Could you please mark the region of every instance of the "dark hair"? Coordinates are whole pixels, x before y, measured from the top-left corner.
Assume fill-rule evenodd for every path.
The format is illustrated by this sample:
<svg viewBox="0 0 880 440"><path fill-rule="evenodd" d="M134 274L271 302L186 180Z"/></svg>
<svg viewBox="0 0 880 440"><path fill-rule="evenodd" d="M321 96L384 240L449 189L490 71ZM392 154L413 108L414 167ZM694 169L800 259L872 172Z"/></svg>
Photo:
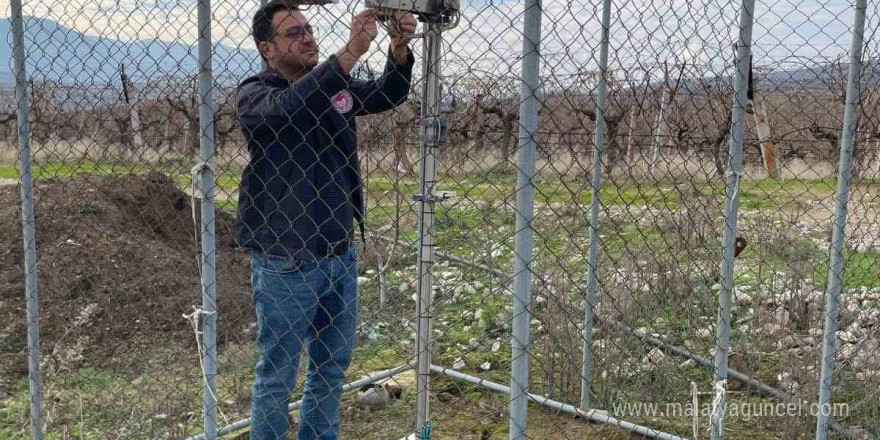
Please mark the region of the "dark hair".
<svg viewBox="0 0 880 440"><path fill-rule="evenodd" d="M259 8L253 18L252 27L252 32L255 43L259 48L259 43L263 41L268 41L272 39L274 31L272 21L275 14L280 11L292 11L299 10L297 2L288 0L272 0L265 5Z"/></svg>

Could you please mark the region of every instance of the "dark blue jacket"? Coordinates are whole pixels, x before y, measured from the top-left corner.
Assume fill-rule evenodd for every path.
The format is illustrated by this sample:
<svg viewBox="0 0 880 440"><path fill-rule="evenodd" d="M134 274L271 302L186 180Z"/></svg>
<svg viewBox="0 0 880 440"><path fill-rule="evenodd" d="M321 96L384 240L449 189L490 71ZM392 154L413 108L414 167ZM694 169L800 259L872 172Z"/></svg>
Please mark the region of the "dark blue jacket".
<svg viewBox="0 0 880 440"><path fill-rule="evenodd" d="M390 57L382 77L373 81L356 80L343 72L336 57L332 56L296 82L288 81L274 71L268 70L246 79L238 86L237 111L251 159L242 172L236 226L236 245L270 254L309 260L326 256L333 243L349 240L353 237L353 218L358 221L363 233L364 203L357 148L357 130L355 117L389 110L405 101L409 93L414 59L411 52L406 62L397 65Z"/></svg>

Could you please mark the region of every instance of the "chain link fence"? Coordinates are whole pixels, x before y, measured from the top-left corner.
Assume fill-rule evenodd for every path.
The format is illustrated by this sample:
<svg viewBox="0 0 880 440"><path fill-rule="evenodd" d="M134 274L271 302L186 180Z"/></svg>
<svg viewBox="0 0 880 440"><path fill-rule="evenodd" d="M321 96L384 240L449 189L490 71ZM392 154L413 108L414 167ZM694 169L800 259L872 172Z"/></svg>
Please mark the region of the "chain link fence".
<svg viewBox="0 0 880 440"><path fill-rule="evenodd" d="M405 103L385 95L381 111L358 117L356 130L327 95L302 111L244 124L239 83L265 69L250 27L260 2L208 1L12 3L0 23L8 37L0 79L0 168L3 257L0 261L0 438L253 439L290 421L289 438L333 438L333 393L341 393L338 438L533 439L618 438L880 438L880 108L876 4L804 0L770 1L461 2L458 24L439 34L439 62L428 66L423 40L409 42L415 58ZM235 244L241 186L256 167L277 172L258 176L279 247L301 212L309 225L307 241L334 244L324 231L345 230L356 253L315 260L291 257L289 248L261 260ZM361 3L344 2L303 8L322 61L342 48ZM358 85L385 81L390 33L384 30L349 72ZM259 389L291 412L266 409L251 421L255 377L285 376ZM327 161L350 130L358 151L344 158L354 170L328 168ZM364 234L342 214L358 187L362 189ZM348 185L344 204L325 204L341 180ZM293 165L309 170L311 191L295 193L301 184ZM320 147L301 140L310 129L327 132ZM285 389L299 365L296 384L287 400ZM285 154L272 156L259 136ZM284 147L284 139L300 139L298 147ZM294 160L296 148L313 152Z"/></svg>

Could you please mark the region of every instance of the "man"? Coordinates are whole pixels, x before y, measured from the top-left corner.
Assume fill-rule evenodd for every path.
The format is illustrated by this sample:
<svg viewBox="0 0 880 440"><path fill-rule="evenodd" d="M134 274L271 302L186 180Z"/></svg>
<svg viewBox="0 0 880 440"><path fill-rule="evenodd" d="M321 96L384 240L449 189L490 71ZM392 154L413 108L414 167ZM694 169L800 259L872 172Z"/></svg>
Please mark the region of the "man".
<svg viewBox="0 0 880 440"><path fill-rule="evenodd" d="M408 34L415 32L417 22L411 14L400 13L391 18L402 35L393 35L384 75L374 82L351 79L351 68L369 49L377 33L377 12L367 10L354 16L346 45L322 63L318 63L319 53L313 30L304 14L287 2L272 1L259 10L253 20L253 36L267 67L262 73L242 81L237 96L237 111L251 157L242 174L236 229L236 245L252 249L252 286L257 318L259 358L253 387L251 440L287 439L289 395L295 385L301 348L308 346L309 362L297 435L297 440L336 440L339 428L339 403L345 372L351 362L357 317L357 274L353 220L357 220L363 235L364 205L357 151L355 116L386 111L405 101L409 92L414 57L408 47Z"/></svg>

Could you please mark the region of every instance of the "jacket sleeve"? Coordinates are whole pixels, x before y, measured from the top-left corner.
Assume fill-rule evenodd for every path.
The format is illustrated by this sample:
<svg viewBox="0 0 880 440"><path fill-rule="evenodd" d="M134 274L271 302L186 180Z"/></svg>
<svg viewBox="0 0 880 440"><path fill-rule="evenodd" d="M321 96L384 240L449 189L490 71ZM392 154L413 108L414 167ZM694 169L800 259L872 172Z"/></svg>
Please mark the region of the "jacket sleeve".
<svg viewBox="0 0 880 440"><path fill-rule="evenodd" d="M414 59L413 52L409 50L406 61L397 64L390 53L383 75L378 79L371 81L365 81L353 80L348 88L354 96L357 106L355 115L360 116L390 110L404 102L407 98L410 90Z"/></svg>
<svg viewBox="0 0 880 440"><path fill-rule="evenodd" d="M286 88L276 87L265 84L261 76L252 77L244 81L239 87L237 99L237 112L243 128L253 129L263 124L288 123L297 112L329 108L331 96L348 87L351 80L351 76L343 72L338 60L334 55L307 74Z"/></svg>

